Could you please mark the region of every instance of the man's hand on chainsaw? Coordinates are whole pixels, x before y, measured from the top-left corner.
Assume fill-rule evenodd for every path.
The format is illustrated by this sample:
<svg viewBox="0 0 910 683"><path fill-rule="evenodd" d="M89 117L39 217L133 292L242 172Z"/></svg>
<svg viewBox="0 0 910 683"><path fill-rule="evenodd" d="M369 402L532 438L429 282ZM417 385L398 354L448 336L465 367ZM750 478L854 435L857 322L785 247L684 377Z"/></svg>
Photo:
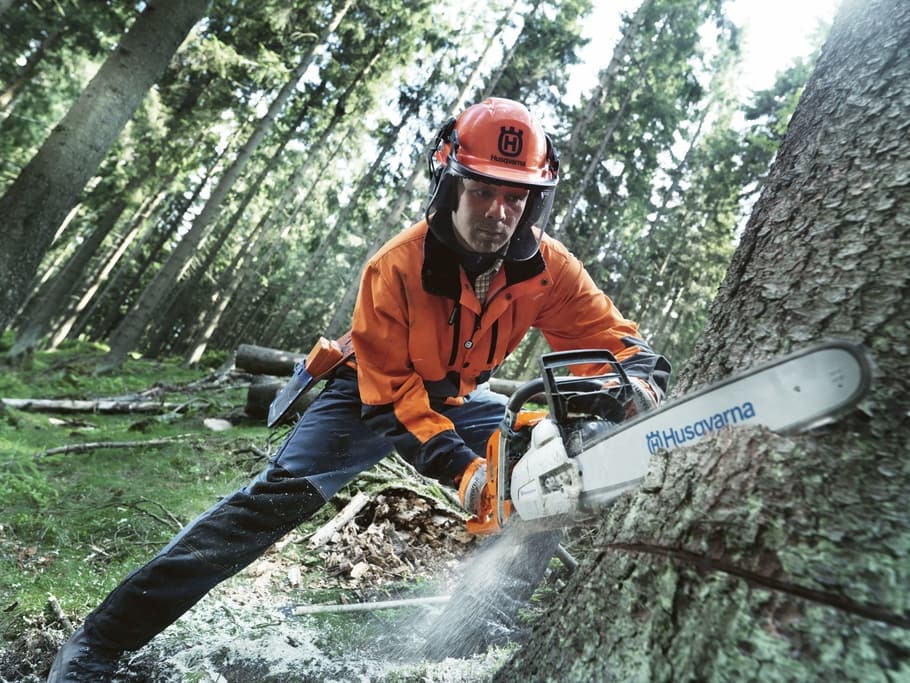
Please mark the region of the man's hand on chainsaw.
<svg viewBox="0 0 910 683"><path fill-rule="evenodd" d="M491 496L487 489L487 473L486 460L482 458L476 458L467 467L459 480L458 491L459 499L463 508L469 513L479 518L488 512L491 508Z"/></svg>
<svg viewBox="0 0 910 683"><path fill-rule="evenodd" d="M630 397L625 406L625 419L627 420L636 416L654 409L658 406L659 401L654 390L646 380L636 377L629 377L629 383ZM618 379L611 379L604 382L604 388L620 387L620 383Z"/></svg>
<svg viewBox="0 0 910 683"><path fill-rule="evenodd" d="M629 377L632 391L632 397L627 409L627 419L643 413L652 410L658 406L658 400L654 390L647 381L636 377Z"/></svg>

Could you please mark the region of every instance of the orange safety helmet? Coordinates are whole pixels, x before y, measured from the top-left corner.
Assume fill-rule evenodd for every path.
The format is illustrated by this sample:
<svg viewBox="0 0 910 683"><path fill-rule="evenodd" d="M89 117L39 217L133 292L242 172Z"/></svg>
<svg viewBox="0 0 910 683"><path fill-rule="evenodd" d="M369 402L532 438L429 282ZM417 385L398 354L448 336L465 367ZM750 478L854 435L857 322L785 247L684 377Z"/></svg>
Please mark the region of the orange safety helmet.
<svg viewBox="0 0 910 683"><path fill-rule="evenodd" d="M427 219L433 234L449 247L462 251L454 237L454 229L451 223L451 211L455 208L457 178L466 178L527 188L530 193L524 212L503 255L506 260L519 261L529 259L536 253L551 210L558 178L558 158L550 138L536 119L523 104L505 98L490 98L469 107L456 118L451 119L440 129L428 154L428 162L431 179L430 196L426 211Z"/></svg>

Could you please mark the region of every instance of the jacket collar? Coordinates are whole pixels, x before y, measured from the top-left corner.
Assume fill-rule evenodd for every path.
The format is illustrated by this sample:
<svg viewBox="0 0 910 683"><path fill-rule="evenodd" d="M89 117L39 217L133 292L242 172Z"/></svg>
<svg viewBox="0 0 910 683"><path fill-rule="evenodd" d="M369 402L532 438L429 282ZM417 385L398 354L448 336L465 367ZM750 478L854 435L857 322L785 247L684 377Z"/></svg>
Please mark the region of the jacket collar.
<svg viewBox="0 0 910 683"><path fill-rule="evenodd" d="M423 287L430 294L444 296L458 301L460 297L460 266L457 254L445 245L428 229L424 243L424 254L421 275ZM546 266L542 255L539 250L531 259L517 262L506 261L501 269L505 273L507 286L527 280L543 272Z"/></svg>

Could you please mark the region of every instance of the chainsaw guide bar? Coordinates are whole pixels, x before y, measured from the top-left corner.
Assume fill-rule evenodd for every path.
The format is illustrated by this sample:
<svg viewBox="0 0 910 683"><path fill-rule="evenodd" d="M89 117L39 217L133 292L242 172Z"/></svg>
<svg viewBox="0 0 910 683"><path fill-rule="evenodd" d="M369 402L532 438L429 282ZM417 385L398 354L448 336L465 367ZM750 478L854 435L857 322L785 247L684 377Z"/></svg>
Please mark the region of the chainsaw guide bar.
<svg viewBox="0 0 910 683"><path fill-rule="evenodd" d="M643 481L652 455L692 445L719 430L743 426L762 426L779 433L796 433L830 423L852 410L869 390L872 372L866 353L857 343L832 339L766 363L668 403L659 408L585 438L581 448L554 414L565 422L565 401L554 395L560 391L551 369L581 363L604 362L605 350L548 354L542 357L543 378L524 385L510 403L500 431L492 484L495 489L495 510L480 533L494 532L505 524L513 510L523 522L535 522L534 526L561 526L588 517ZM547 394L549 415L534 422L526 452L519 458L509 460L509 443L521 404L543 389Z"/></svg>

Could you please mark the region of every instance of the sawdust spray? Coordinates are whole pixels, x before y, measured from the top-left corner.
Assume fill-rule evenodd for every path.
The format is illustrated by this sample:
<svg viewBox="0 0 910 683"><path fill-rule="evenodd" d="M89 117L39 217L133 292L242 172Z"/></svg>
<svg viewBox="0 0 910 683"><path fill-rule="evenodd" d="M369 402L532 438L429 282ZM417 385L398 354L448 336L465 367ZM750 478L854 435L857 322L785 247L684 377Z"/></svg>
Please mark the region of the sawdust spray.
<svg viewBox="0 0 910 683"><path fill-rule="evenodd" d="M440 614L424 628L425 640L422 650L423 656L432 662L449 657L466 657L485 652L490 648L522 640L524 629L519 618L519 612L527 603L543 576L561 538L560 532L532 532L519 525L511 525L502 534L488 539L479 549L464 560L461 578L451 592L451 598Z"/></svg>

